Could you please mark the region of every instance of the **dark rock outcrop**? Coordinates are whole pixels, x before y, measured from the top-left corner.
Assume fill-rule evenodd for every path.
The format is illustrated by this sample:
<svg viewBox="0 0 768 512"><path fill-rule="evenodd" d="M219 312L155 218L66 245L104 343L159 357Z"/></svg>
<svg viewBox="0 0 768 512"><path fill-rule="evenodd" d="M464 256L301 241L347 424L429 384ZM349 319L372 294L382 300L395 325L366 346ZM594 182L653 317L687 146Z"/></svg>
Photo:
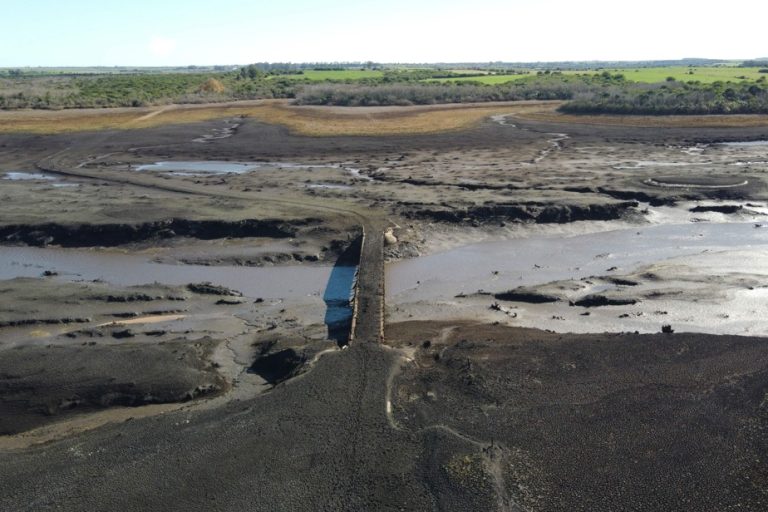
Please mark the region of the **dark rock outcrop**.
<svg viewBox="0 0 768 512"><path fill-rule="evenodd" d="M499 300L529 303L536 304L557 302L561 299L556 296L523 289L517 289L494 294L494 298Z"/></svg>
<svg viewBox="0 0 768 512"><path fill-rule="evenodd" d="M0 240L36 246L42 246L54 244L66 247L111 246L177 236L207 240L223 238L265 237L276 238L287 238L296 236L297 228L318 223L318 219L304 219L300 221L287 222L279 219L247 219L236 221L168 219L159 221L136 224L62 224L52 223L33 225L12 225L0 226Z"/></svg>
<svg viewBox="0 0 768 512"><path fill-rule="evenodd" d="M431 208L420 205L415 208L405 210L404 215L411 218L421 218L435 221L455 223L494 221L514 221L528 223L567 223L576 221L595 220L614 220L622 218L630 209L639 206L635 200L616 203L579 205L567 204L535 203L497 204L473 206L464 208Z"/></svg>
<svg viewBox="0 0 768 512"><path fill-rule="evenodd" d="M257 374L271 384L277 384L286 380L298 374L306 362L306 355L297 353L294 349L286 349L271 354L260 356L251 366L248 371Z"/></svg>
<svg viewBox="0 0 768 512"><path fill-rule="evenodd" d="M743 210L743 205L700 205L689 209L690 212L698 213L703 212L713 212L727 214L733 214L739 212Z"/></svg>
<svg viewBox="0 0 768 512"><path fill-rule="evenodd" d="M579 300L572 302L570 305L584 307L598 307L620 305L633 305L639 302L637 299L627 298L613 298L602 295L588 295Z"/></svg>
<svg viewBox="0 0 768 512"><path fill-rule="evenodd" d="M187 285L187 288L194 293L206 295L231 296L243 296L240 292L230 289L226 287L212 284L208 281L203 283L192 283Z"/></svg>

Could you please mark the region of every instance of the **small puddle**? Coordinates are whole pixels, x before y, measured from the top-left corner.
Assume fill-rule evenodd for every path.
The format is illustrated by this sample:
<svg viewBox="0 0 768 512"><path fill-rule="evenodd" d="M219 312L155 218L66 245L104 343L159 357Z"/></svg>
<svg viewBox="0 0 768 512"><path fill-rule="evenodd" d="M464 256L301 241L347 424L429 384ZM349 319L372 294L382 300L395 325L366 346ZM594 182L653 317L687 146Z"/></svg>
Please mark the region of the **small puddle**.
<svg viewBox="0 0 768 512"><path fill-rule="evenodd" d="M661 161L648 161L643 160L639 161L635 161L632 163L624 163L612 166L613 169L618 170L628 170L641 169L651 167L683 167L692 166L711 165L711 164L699 162L683 162Z"/></svg>
<svg viewBox="0 0 768 512"><path fill-rule="evenodd" d="M4 180L17 181L43 182L47 185L51 185L55 188L62 188L79 187L80 183L61 182L59 177L43 173L14 171L12 172L6 172L2 178Z"/></svg>
<svg viewBox="0 0 768 512"><path fill-rule="evenodd" d="M333 267L322 298L326 305L326 310L324 321L328 330L328 338L334 340L340 345L346 345L349 339L353 312L351 303L353 296L353 291L357 270L357 266L338 265Z"/></svg>
<svg viewBox="0 0 768 512"><path fill-rule="evenodd" d="M757 166L755 165L761 166L768 165L768 161L764 160L758 160L756 161L737 161L730 164L730 165L735 166Z"/></svg>
<svg viewBox="0 0 768 512"><path fill-rule="evenodd" d="M498 124L503 126L507 126L516 127L513 123L509 122L508 118L512 116L512 114L502 114L500 115L494 115L490 116L491 121Z"/></svg>
<svg viewBox="0 0 768 512"><path fill-rule="evenodd" d="M701 156L703 152L707 149L708 145L695 145L697 146L692 146L680 148L680 151L685 154L692 156Z"/></svg>
<svg viewBox="0 0 768 512"><path fill-rule="evenodd" d="M134 168L138 171L157 171L164 172L186 176L216 174L242 174L259 168L260 164L235 162L213 161L165 161L152 164L141 165Z"/></svg>
<svg viewBox="0 0 768 512"><path fill-rule="evenodd" d="M154 171L179 176L198 177L210 175L241 174L262 170L286 170L297 169L301 170L322 169L341 169L355 178L366 181L372 181L370 177L362 174L360 169L336 164L305 164L289 162L240 162L218 161L162 161L149 164L143 164L131 168L137 171ZM337 188L342 187L328 185L318 188Z"/></svg>
<svg viewBox="0 0 768 512"><path fill-rule="evenodd" d="M194 139L193 142L202 143L209 143L218 140L229 138L233 136L241 125L241 123L239 123L228 121L226 126L222 128L213 128L210 133Z"/></svg>
<svg viewBox="0 0 768 512"><path fill-rule="evenodd" d="M41 173L19 172L6 172L3 179L7 180L16 181L21 181L44 180L49 181L58 179L56 177L48 175Z"/></svg>
<svg viewBox="0 0 768 512"><path fill-rule="evenodd" d="M728 142L718 143L722 146L743 147L767 146L768 146L768 140L758 140L756 141L746 141Z"/></svg>
<svg viewBox="0 0 768 512"><path fill-rule="evenodd" d="M343 167L348 172L354 177L361 180L366 181L373 181L372 177L365 175L363 175L360 169L349 167ZM380 168L379 171L384 170L384 168Z"/></svg>
<svg viewBox="0 0 768 512"><path fill-rule="evenodd" d="M354 188L348 185L335 184L325 183L317 183L315 184L307 184L305 188L316 189L323 189L342 190L346 190Z"/></svg>
<svg viewBox="0 0 768 512"><path fill-rule="evenodd" d="M538 156L532 161L535 163L539 163L549 156L552 152L562 150L562 141L566 140L570 138L568 134L562 133L548 133L547 135L554 137L546 141L550 144L550 146L540 151Z"/></svg>
<svg viewBox="0 0 768 512"><path fill-rule="evenodd" d="M713 189L734 188L748 185L749 181L745 180L711 177L698 178L694 177L684 178L660 177L658 178L650 178L643 181L643 183L656 187L665 188L685 188L708 189Z"/></svg>

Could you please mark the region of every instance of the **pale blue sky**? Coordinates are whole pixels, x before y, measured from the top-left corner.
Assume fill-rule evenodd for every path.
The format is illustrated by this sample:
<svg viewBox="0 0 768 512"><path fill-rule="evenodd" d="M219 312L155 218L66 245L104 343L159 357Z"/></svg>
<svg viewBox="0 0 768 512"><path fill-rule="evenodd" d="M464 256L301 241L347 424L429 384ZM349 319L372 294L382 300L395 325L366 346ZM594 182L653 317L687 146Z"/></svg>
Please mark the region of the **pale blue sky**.
<svg viewBox="0 0 768 512"><path fill-rule="evenodd" d="M114 2L92 0L1 0L2 24L0 30L0 66L173 65L239 64L260 61L347 61L370 60L382 62L616 60L671 59L686 57L735 58L768 57L768 39L764 35L768 1L732 0L715 4L701 1L649 0L630 2L598 0L390 0L384 1L318 0L138 0Z"/></svg>

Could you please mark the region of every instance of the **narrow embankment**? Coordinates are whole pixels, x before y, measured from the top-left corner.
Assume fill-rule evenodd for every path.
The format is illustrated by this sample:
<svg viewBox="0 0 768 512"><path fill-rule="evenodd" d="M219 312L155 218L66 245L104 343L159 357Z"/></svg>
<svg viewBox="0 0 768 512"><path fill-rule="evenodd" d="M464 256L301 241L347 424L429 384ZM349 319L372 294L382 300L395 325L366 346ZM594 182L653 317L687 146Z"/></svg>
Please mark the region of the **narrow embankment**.
<svg viewBox="0 0 768 512"><path fill-rule="evenodd" d="M364 225L364 230L355 293L351 339L356 341L375 342L383 342L384 334L384 253L383 249L384 243L383 230L382 226L376 223L369 222Z"/></svg>

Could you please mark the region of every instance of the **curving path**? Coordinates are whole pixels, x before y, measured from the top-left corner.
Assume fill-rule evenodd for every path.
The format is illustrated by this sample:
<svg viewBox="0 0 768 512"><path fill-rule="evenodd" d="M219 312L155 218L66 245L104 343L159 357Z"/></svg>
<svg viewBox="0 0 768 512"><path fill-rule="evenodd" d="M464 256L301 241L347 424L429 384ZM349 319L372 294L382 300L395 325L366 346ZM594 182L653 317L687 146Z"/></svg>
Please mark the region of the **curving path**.
<svg viewBox="0 0 768 512"><path fill-rule="evenodd" d="M310 199L295 200L271 197L258 194L227 190L227 191L204 188L192 183L170 183L153 176L123 173L119 176L113 173L83 169L82 162L67 162L68 150L62 150L36 163L39 170L49 173L72 177L99 180L178 193L234 199L256 200L290 207L314 213L320 212L328 214L354 218L358 222L363 234L357 277L355 282L352 330L350 334L350 341L355 341L381 343L384 338L384 313L385 309L384 284L384 256L383 252L384 240L383 233L386 222L378 219L374 210L361 210L352 206L333 206Z"/></svg>

